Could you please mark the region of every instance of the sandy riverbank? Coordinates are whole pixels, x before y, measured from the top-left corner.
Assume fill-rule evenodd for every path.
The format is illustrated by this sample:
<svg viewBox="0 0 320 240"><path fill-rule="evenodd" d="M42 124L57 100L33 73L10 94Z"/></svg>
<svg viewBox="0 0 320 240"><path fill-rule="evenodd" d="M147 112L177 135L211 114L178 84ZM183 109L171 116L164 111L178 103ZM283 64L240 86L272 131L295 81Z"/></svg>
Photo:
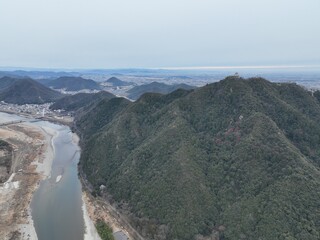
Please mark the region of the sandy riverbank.
<svg viewBox="0 0 320 240"><path fill-rule="evenodd" d="M47 178L50 178L51 169L55 151L53 143L54 138L58 136L58 132L56 130L46 127L39 127L26 123L30 127L31 127L40 131L44 140L44 148L41 157L39 157L37 161L31 163L36 166L35 172L40 176L40 178L34 190L30 199L28 209L27 224L19 224L19 230L24 238L22 239L33 239L37 240L37 237L31 213L30 203L34 192L35 192L39 185L41 181Z"/></svg>
<svg viewBox="0 0 320 240"><path fill-rule="evenodd" d="M83 195L82 198L83 203L82 207L84 218L85 225L86 227L85 231L84 240L101 240L101 239L96 230L94 223L90 217L87 208L88 206L85 199L85 195Z"/></svg>
<svg viewBox="0 0 320 240"><path fill-rule="evenodd" d="M39 183L45 176L42 172L37 170L37 166L46 163L50 160L46 158L52 150L47 141L48 135L43 132L40 128L29 124L16 124L0 128L0 138L10 143L14 150L13 153L11 171L11 176L6 183L0 185L0 233L1 239L21 239L36 240L37 236L33 224L31 214L30 203L34 192L37 188ZM47 167L46 172L47 174L49 166Z"/></svg>
<svg viewBox="0 0 320 240"><path fill-rule="evenodd" d="M58 136L58 132L56 130L46 127L39 127L45 139L46 143L46 150L42 159L42 161L39 161L35 162L35 163L37 167L36 169L37 173L41 174L46 178L50 178L51 171L53 158L54 158L54 153L55 151L53 142L54 138Z"/></svg>

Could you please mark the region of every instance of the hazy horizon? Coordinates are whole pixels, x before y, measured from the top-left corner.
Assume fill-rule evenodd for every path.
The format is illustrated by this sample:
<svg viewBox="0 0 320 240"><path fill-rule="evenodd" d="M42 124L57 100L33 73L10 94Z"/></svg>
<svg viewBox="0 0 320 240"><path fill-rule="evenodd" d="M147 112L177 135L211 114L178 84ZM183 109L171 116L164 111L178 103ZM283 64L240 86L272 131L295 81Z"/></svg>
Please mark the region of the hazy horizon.
<svg viewBox="0 0 320 240"><path fill-rule="evenodd" d="M114 68L58 68L36 67L2 66L0 66L0 71L46 71L77 71L98 70L96 71L103 70L135 70L133 69L142 70L163 70L182 71L195 70L193 71L202 70L238 70L236 69L243 70L298 70L311 69L315 69L320 71L320 64L318 65L269 65L264 66L260 65L232 66L201 66L179 67L149 67L151 68L145 67L137 67L120 68L122 67Z"/></svg>
<svg viewBox="0 0 320 240"><path fill-rule="evenodd" d="M317 45L320 41L320 34L318 30L320 1L312 0L305 2L294 0L272 1L235 0L197 1L193 0L159 1L138 0L133 2L121 0L91 0L50 0L46 1L36 0L25 1L17 0L9 1L0 1L0 25L3 36L0 40L0 66L28 68L102 69L125 68L182 68L212 66L267 66L320 65L320 49Z"/></svg>

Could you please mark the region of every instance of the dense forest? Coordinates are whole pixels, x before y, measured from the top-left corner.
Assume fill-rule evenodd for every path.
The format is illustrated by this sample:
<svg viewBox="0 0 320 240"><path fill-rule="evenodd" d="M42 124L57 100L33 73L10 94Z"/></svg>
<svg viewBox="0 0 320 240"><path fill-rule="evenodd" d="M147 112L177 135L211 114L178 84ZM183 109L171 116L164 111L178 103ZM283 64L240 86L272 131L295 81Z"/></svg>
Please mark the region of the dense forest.
<svg viewBox="0 0 320 240"><path fill-rule="evenodd" d="M222 240L245 239L273 239L320 239L320 124L320 105L316 96L296 84L272 83L260 78L243 79L238 77L229 77L221 81L193 90L178 90L166 95L152 93L144 94L134 103L122 98L105 99L91 107L86 108L75 120L75 128L81 136L82 152L79 166L95 189L95 193L107 196L118 204L118 208L127 213L136 229L148 239L218 239ZM99 188L102 184L107 187L102 193Z"/></svg>
<svg viewBox="0 0 320 240"><path fill-rule="evenodd" d="M164 83L156 82L152 82L152 83L136 86L127 91L129 100L130 99L137 100L139 97L145 93L152 92L152 93L156 93L167 94L172 92L178 89L182 89L189 90L196 88L193 86L192 86L185 84L179 84L169 85Z"/></svg>
<svg viewBox="0 0 320 240"><path fill-rule="evenodd" d="M68 95L60 99L53 103L50 107L51 110L56 110L61 109L67 111L76 111L84 107L86 107L94 103L98 103L100 101L104 99L110 99L115 97L115 95L105 91L101 91L97 93L80 93L73 95Z"/></svg>

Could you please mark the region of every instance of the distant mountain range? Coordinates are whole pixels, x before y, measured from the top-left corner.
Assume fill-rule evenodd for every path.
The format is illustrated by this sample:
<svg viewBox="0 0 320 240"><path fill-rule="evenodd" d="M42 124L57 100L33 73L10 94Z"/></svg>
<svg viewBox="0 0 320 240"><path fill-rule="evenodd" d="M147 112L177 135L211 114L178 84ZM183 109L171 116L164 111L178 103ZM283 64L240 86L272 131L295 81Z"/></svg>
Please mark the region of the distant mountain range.
<svg viewBox="0 0 320 240"><path fill-rule="evenodd" d="M112 94L105 91L101 91L97 93L79 93L74 95L66 96L58 100L53 104L49 108L53 110L62 109L68 111L76 111L80 109L96 102L98 102L104 99L108 99L108 100L115 97L116 96Z"/></svg>
<svg viewBox="0 0 320 240"><path fill-rule="evenodd" d="M16 70L12 71L0 71L0 77L3 76L8 76L16 78L26 78L28 77L36 80L39 79L52 79L57 78L63 76L79 76L80 74L81 73L74 72L54 71L31 71L19 70Z"/></svg>
<svg viewBox="0 0 320 240"><path fill-rule="evenodd" d="M180 84L170 85L163 83L155 82L151 82L153 83L142 85L136 86L131 89L127 91L129 99L136 100L142 95L145 93L151 92L152 93L156 93L167 94L174 91L178 89L183 89L188 90L196 88L196 87L185 84Z"/></svg>
<svg viewBox="0 0 320 240"><path fill-rule="evenodd" d="M24 78L20 79L8 77L4 77L0 79L0 101L4 101L8 103L21 104L40 104L48 102L52 102L62 97L63 95L29 78Z"/></svg>
<svg viewBox="0 0 320 240"><path fill-rule="evenodd" d="M52 88L57 89L63 89L66 91L72 91L91 90L100 90L102 89L100 85L96 82L92 80L79 77L60 77L58 78L48 82L44 82L45 85Z"/></svg>
<svg viewBox="0 0 320 240"><path fill-rule="evenodd" d="M178 90L166 95L151 93L144 94L137 102L131 102L123 98L114 98L100 102L92 108L88 108L75 119L75 128L81 136L82 152L80 162L80 168L94 188L94 193L112 200L117 207L127 214L132 224L146 239L155 240L163 239L196 240L205 239L224 240L245 239L249 240L298 239L318 240L320 235L319 208L320 190L320 101L306 90L295 84L282 84L272 83L260 78L244 79L237 77L229 77L221 81L192 90ZM106 186L105 190L100 189L101 184Z"/></svg>

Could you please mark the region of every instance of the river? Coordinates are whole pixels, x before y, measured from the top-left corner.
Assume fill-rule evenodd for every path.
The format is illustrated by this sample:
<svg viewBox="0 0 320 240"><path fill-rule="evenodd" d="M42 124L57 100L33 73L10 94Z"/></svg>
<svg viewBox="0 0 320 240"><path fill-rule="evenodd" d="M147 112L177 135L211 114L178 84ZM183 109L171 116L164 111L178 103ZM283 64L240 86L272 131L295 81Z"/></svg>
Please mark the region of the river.
<svg viewBox="0 0 320 240"><path fill-rule="evenodd" d="M31 203L31 209L33 221L37 236L39 240L79 240L84 239L85 227L82 206L83 205L81 183L78 177L78 170L77 166L80 156L80 148L73 139L73 134L69 127L52 123L45 121L34 122L33 119L29 119L14 115L0 112L0 124L20 120L25 122L30 125L39 127L51 133L55 133L51 143L54 150L51 172L49 177L41 181L39 186L33 196Z"/></svg>
<svg viewBox="0 0 320 240"><path fill-rule="evenodd" d="M36 232L39 240L75 240L84 239L84 224L82 206L82 198L81 183L78 177L77 165L80 157L80 150L78 146L73 140L73 135L69 127L59 125L43 121L32 124L37 125L45 129L47 128L55 130L56 134L52 141L54 152L54 158L52 163L51 176L47 179L41 181L40 186L34 194L33 199L31 203L32 215Z"/></svg>

